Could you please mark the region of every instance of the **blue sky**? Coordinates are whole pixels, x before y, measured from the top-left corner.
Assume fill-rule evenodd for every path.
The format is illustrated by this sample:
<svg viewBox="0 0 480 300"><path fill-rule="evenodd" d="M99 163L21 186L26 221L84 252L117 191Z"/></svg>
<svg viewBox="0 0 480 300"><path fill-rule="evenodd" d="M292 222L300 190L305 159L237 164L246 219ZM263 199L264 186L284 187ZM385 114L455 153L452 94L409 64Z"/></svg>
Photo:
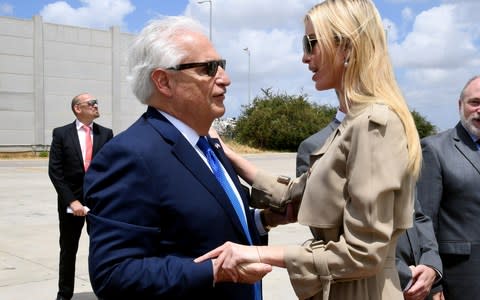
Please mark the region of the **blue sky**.
<svg viewBox="0 0 480 300"><path fill-rule="evenodd" d="M377 5L388 33L390 54L394 63L397 79L411 109L415 109L442 130L454 126L458 120L457 100L460 91L466 81L480 70L480 20L478 16L480 0L376 0ZM249 103L248 94L252 98L261 94L261 89L270 88L274 91L296 94L308 94L311 101L323 104L337 105L333 92L319 92L314 89L310 73L301 62L302 51L301 40L304 30L302 21L305 12L319 0L212 0L212 39L217 49L227 60L227 71L232 80L226 98L227 116L238 116L244 104ZM123 32L138 32L150 19L170 15L187 15L199 20L209 32L209 3L198 4L198 0L90 0L65 1L45 0L0 0L0 15L28 19L40 14L46 22L94 28L107 29L111 26L120 26ZM249 58L250 53L250 76L248 76Z"/></svg>

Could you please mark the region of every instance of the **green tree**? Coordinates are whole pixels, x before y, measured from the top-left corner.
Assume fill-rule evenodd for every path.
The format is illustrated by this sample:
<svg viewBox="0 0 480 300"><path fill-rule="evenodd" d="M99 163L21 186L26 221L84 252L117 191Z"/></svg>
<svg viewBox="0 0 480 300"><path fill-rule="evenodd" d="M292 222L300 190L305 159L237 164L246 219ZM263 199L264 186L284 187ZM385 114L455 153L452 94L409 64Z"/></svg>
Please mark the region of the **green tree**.
<svg viewBox="0 0 480 300"><path fill-rule="evenodd" d="M435 126L427 120L424 116L420 115L421 114L414 110L411 112L415 122L420 138L422 138L431 135L436 134L438 131L437 127Z"/></svg>
<svg viewBox="0 0 480 300"><path fill-rule="evenodd" d="M302 140L326 126L332 119L336 111L336 108L326 105L319 105L308 102L308 95L288 95L285 93L273 93L270 88L262 89L263 97L256 97L250 105L243 106L243 110L236 124L233 135L238 142L252 147L271 150L282 151L296 151L299 144Z"/></svg>

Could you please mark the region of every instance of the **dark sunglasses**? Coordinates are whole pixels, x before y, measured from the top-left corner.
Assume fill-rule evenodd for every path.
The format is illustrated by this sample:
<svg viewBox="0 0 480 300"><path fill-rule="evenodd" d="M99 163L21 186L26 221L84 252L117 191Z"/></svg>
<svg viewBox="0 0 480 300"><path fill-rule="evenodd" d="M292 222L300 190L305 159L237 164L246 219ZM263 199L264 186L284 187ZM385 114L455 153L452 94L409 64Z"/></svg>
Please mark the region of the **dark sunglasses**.
<svg viewBox="0 0 480 300"><path fill-rule="evenodd" d="M223 59L221 60L217 60L205 62L191 63L180 64L173 67L167 68L167 70L174 70L178 71L186 69L194 68L199 67L206 67L207 75L211 77L215 76L217 72L219 66L223 68L225 71L226 65L226 61L227 60Z"/></svg>
<svg viewBox="0 0 480 300"><path fill-rule="evenodd" d="M97 99L93 99L91 100L90 100L82 102L77 103L76 105L80 105L84 103L88 104L88 106L94 107L92 106L98 105L98 101Z"/></svg>
<svg viewBox="0 0 480 300"><path fill-rule="evenodd" d="M317 36L304 35L303 40L303 47L304 53L308 55L312 54L313 50L313 48L317 42L318 41L316 37Z"/></svg>

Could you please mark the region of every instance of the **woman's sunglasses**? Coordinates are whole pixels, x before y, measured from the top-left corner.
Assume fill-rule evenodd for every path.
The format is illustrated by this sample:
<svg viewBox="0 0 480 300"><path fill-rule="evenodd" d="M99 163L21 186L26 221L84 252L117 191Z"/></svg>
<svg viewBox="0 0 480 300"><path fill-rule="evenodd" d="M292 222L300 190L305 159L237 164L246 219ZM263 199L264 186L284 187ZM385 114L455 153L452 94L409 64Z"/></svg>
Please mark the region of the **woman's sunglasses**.
<svg viewBox="0 0 480 300"><path fill-rule="evenodd" d="M312 54L313 50L313 48L317 42L318 41L315 35L309 35L305 34L303 38L303 47L304 53L308 55Z"/></svg>

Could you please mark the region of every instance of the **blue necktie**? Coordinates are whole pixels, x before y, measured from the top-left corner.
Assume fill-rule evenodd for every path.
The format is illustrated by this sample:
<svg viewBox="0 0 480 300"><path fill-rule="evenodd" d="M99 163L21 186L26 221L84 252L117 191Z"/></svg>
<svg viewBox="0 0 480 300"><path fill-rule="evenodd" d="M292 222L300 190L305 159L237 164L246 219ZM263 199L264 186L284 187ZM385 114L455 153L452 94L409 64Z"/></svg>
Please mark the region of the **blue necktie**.
<svg viewBox="0 0 480 300"><path fill-rule="evenodd" d="M245 215L240 205L239 199L237 198L222 169L220 163L216 157L210 145L205 137L201 136L196 144L205 155L210 166L216 178L226 193L241 223L246 236L248 240L250 245L253 245L249 232L247 223ZM255 300L262 300L261 287L260 282L254 283Z"/></svg>

